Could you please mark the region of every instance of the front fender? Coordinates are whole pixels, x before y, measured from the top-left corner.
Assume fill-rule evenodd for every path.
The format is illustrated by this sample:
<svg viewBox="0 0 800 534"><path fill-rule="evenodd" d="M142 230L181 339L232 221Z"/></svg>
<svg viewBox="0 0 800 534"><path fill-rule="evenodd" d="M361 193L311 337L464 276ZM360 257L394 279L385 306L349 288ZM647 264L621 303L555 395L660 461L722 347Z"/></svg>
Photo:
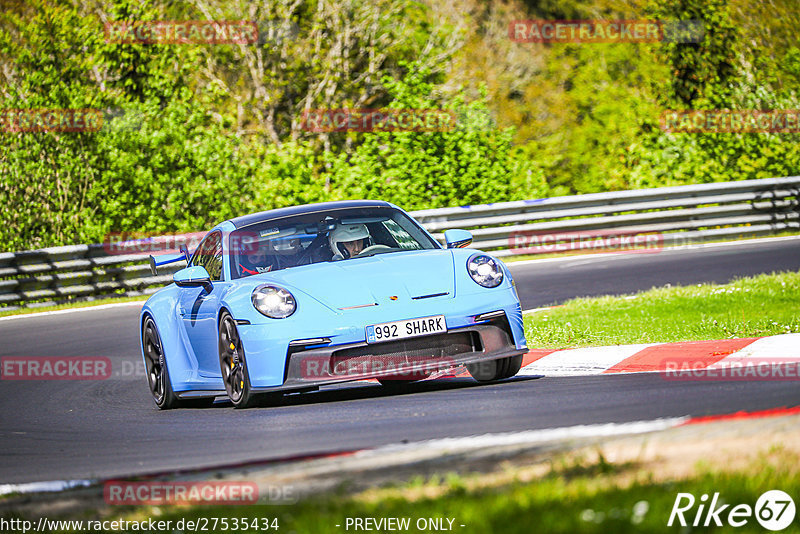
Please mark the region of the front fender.
<svg viewBox="0 0 800 534"><path fill-rule="evenodd" d="M191 350L182 325L182 319L178 310L178 294L180 289L171 283L157 292L147 300L142 308L139 319L140 341L140 352L144 362L144 348L141 342L141 333L144 323L145 317L149 315L153 318L160 337L173 391L177 393L185 391L205 389L224 389L221 378L217 379L202 377L198 374L198 362Z"/></svg>

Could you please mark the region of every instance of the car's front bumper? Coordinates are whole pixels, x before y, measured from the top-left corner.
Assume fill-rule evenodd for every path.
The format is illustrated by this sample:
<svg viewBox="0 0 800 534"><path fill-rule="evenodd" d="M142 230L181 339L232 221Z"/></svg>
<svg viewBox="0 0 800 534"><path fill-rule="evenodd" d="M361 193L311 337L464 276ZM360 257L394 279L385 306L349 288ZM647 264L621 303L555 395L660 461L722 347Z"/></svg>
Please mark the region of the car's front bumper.
<svg viewBox="0 0 800 534"><path fill-rule="evenodd" d="M527 352L520 306L515 291L510 287L457 299L440 297L406 303L401 301L385 303L377 306L340 312L334 316L297 313L288 319L268 321L264 324L246 324L238 327L243 344L251 386L255 389L266 391L284 388L296 389L317 384L352 380L367 376L380 377L409 372L401 356L411 348L413 353L433 367L449 367L438 361L449 357L455 365L484 360L490 360ZM388 351L396 355L388 356L380 347L382 343L366 344L365 326L409 318L444 315L448 334L486 330L479 327L488 323L482 315L491 312L504 313L506 338L500 343L479 338L480 350L451 350L440 340L429 338L433 347L444 349L437 354L424 352L426 337L408 338L406 350ZM367 366L368 373L359 374L354 370L344 374L340 372L342 360L354 361ZM301 341L320 337L327 341L311 345L296 346ZM412 367L420 365L412 359L407 363ZM320 370L318 376L310 376L315 374L314 364ZM323 370L330 367L330 374Z"/></svg>
<svg viewBox="0 0 800 534"><path fill-rule="evenodd" d="M525 354L528 350L517 348L508 320L504 314L497 318L468 326L449 330L445 333L380 343L369 344L362 342L320 347L290 347L287 356L283 383L276 387L254 387L254 391L268 391L301 389L334 383L374 378L405 380L417 380L425 378L433 372L458 366Z"/></svg>

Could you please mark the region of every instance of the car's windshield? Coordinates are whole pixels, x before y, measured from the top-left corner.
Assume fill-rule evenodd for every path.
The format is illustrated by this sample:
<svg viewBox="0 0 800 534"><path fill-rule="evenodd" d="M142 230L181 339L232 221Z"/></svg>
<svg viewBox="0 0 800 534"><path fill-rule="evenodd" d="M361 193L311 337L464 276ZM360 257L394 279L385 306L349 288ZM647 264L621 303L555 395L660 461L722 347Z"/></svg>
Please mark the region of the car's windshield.
<svg viewBox="0 0 800 534"><path fill-rule="evenodd" d="M413 250L441 248L414 221L397 209L385 207L339 209L268 220L238 229L231 233L229 238L232 279L246 276L320 262L349 260L381 254Z"/></svg>

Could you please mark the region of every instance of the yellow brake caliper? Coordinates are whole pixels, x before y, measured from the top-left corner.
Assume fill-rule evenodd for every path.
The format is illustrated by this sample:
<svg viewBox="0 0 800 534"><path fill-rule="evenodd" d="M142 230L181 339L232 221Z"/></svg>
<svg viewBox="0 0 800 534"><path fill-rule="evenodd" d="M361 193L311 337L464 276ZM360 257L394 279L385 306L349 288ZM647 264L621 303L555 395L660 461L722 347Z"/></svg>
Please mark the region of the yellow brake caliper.
<svg viewBox="0 0 800 534"><path fill-rule="evenodd" d="M230 345L230 349L233 351L235 351L235 346L232 342ZM234 361L233 357L231 360L231 369L233 369L235 364ZM240 387L243 388L244 384L243 380L241 380L240 383Z"/></svg>

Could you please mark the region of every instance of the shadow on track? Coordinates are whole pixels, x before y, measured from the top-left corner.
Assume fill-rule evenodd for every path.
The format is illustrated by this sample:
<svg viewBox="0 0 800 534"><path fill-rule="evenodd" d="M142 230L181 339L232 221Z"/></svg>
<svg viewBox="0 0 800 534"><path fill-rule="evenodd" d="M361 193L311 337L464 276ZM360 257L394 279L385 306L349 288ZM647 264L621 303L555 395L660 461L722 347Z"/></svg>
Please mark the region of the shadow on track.
<svg viewBox="0 0 800 534"><path fill-rule="evenodd" d="M525 376L506 379L489 383L480 383L470 378L446 378L407 383L394 386L385 386L377 384L353 383L331 386L324 386L321 390L298 393L278 394L268 397L260 408L271 408L301 406L313 404L322 404L374 398L380 398L425 393L466 389L525 382L542 378L541 376ZM233 404L226 398L218 397L213 406L214 409L225 408L231 408Z"/></svg>

